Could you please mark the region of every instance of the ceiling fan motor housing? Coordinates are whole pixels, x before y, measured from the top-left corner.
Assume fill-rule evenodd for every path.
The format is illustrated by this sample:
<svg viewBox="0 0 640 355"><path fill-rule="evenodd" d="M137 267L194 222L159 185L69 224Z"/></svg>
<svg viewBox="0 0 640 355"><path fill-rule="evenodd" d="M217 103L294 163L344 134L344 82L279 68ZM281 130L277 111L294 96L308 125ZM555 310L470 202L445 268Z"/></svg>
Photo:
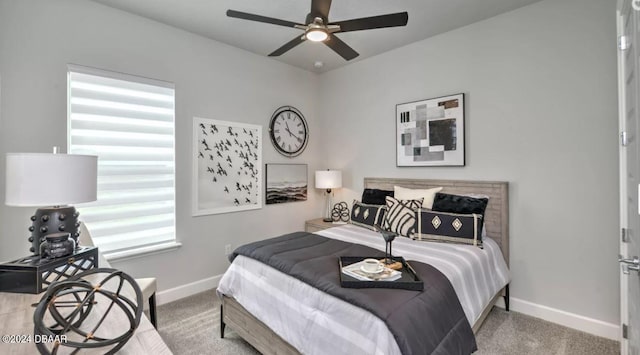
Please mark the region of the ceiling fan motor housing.
<svg viewBox="0 0 640 355"><path fill-rule="evenodd" d="M315 22L315 19L319 18L321 19L323 24L327 24L328 23L328 19L327 17L322 15L323 14L315 14L312 12L310 12L306 17L305 24L310 24Z"/></svg>

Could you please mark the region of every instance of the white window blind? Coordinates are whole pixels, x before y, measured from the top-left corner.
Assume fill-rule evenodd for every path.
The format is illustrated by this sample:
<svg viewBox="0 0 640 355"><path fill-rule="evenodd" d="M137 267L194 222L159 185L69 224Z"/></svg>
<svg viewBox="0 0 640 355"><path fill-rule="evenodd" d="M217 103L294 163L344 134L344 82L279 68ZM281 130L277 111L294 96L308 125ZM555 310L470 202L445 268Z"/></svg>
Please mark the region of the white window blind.
<svg viewBox="0 0 640 355"><path fill-rule="evenodd" d="M94 202L77 206L80 212L80 218L87 226L96 245L106 254L147 248L175 242L175 163L174 134L175 94L173 84L133 76L70 65L68 75L68 144L70 153L94 154L98 156L98 200Z"/></svg>

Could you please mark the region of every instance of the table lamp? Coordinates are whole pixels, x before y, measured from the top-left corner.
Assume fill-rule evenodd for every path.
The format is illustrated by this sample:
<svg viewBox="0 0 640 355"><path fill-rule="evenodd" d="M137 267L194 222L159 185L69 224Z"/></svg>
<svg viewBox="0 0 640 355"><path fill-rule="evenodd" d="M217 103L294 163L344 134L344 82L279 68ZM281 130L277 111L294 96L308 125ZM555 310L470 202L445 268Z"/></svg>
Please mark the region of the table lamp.
<svg viewBox="0 0 640 355"><path fill-rule="evenodd" d="M29 228L31 235L29 241L32 245L30 251L35 255L40 255L40 245L47 234L63 232L69 233L78 246L79 229L78 213L74 207L68 204L96 201L97 197L97 156L83 155L57 154L54 147L54 153L7 153L6 162L6 197L5 204L9 206L31 207L36 206L40 207L31 218L32 224Z"/></svg>
<svg viewBox="0 0 640 355"><path fill-rule="evenodd" d="M342 188L342 176L341 171L335 170L325 170L321 171L315 171L315 187L319 189L326 189L326 196L327 194L326 203L325 216L322 221L328 222L332 222L331 213L332 205L332 201L331 195L332 189L338 188Z"/></svg>

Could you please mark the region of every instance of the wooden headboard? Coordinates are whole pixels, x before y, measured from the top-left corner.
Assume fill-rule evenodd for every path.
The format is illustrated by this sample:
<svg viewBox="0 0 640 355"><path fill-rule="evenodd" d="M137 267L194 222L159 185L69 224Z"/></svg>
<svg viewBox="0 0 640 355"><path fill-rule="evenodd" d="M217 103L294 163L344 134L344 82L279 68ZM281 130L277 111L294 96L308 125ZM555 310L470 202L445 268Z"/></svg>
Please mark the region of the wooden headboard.
<svg viewBox="0 0 640 355"><path fill-rule="evenodd" d="M438 187L443 187L442 192L454 194L479 194L489 196L489 202L485 212L485 220L484 225L487 230L487 236L495 240L501 249L508 266L509 264L509 213L508 182L471 181L449 180L411 179L393 178L367 178L364 178L364 188L372 188L386 190L393 190L394 186L398 186L415 189L424 189Z"/></svg>

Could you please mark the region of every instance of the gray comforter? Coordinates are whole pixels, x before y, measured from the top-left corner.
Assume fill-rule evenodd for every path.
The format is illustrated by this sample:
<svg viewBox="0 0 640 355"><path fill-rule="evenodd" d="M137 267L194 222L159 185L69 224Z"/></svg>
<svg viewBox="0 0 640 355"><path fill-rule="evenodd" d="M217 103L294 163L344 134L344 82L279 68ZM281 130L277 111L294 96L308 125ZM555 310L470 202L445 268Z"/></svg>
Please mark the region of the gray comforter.
<svg viewBox="0 0 640 355"><path fill-rule="evenodd" d="M238 254L255 259L296 278L316 288L364 309L375 315L385 322L403 354L470 354L477 349L475 338L455 292L447 278L439 271L428 264L412 261L411 265L424 282L424 291L415 291L379 288L352 289L340 287L340 272L338 262L339 256L384 256L383 252L365 246L336 240L304 232L297 232L278 237L244 245L236 249L229 258L231 262Z"/></svg>

